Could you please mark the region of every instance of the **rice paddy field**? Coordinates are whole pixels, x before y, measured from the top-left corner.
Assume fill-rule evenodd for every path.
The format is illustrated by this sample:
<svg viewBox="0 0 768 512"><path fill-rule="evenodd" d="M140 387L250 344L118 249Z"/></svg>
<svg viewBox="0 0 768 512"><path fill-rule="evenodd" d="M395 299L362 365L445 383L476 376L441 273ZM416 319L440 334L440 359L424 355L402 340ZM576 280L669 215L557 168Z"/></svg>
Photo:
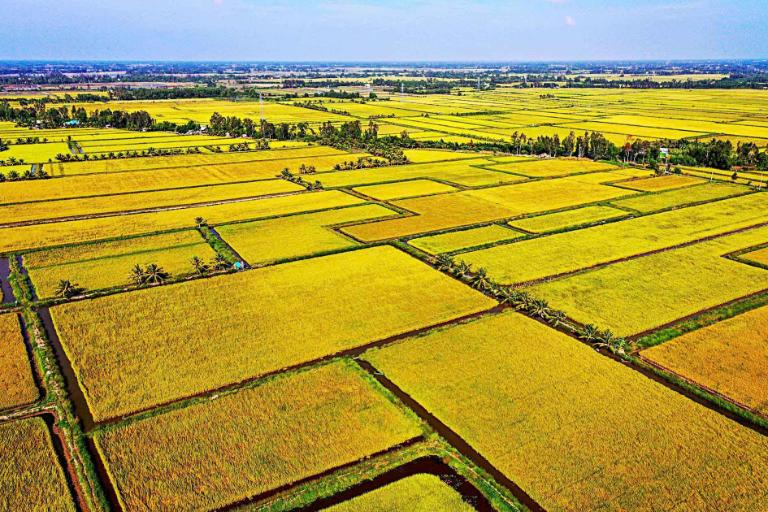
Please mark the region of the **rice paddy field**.
<svg viewBox="0 0 768 512"><path fill-rule="evenodd" d="M348 363L335 363L288 377L277 378L257 387L128 425L96 436L98 447L120 492L120 502L126 510L175 508L214 509L332 469L387 449L422 434L417 422L376 390L368 377ZM176 457L183 457L186 464L179 464ZM164 450L153 449L160 442Z"/></svg>
<svg viewBox="0 0 768 512"><path fill-rule="evenodd" d="M258 150L253 139L106 128L31 129L0 121L4 181L0 183L0 320L0 510L77 510L83 512L174 510L462 511L768 511L768 344L768 173L754 169L719 170L679 165L672 174L627 162L525 155L476 143L532 137L601 131L615 144L670 137L768 144L768 94L762 90L517 88L501 84L490 90L454 89L452 94L401 94L376 88L378 99L371 101L353 74L338 79L366 98L314 97L325 77L307 78L299 98L285 98L278 73L264 82L263 116L272 123L304 123L317 132L323 122L375 121L379 136L407 134L414 140L464 143L426 148L410 141L403 152L408 161L384 166L379 145L321 144L318 138L276 141ZM208 123L212 114L260 119L259 101L189 100L82 102L85 109L145 110L159 121ZM134 281L134 266L159 266L152 284ZM149 149L178 149L178 154L133 156ZM440 472L418 470L423 460L438 461ZM377 167L355 168L359 158L375 158ZM80 161L56 161L59 152L79 155ZM42 167L49 179L22 176ZM68 296L62 280L82 289Z"/></svg>
<svg viewBox="0 0 768 512"><path fill-rule="evenodd" d="M614 510L665 509L717 510L724 503L732 510L753 510L765 503L768 478L768 442L767 438L683 397L562 334L512 311L434 332L366 353L364 358L470 444L503 473L523 487L546 510L590 510L601 507Z"/></svg>
<svg viewBox="0 0 768 512"><path fill-rule="evenodd" d="M173 233L66 247L29 253L25 257L24 262L37 296L43 298L54 297L61 280L68 280L88 290L95 290L131 284L131 271L137 263L143 267L155 263L176 278L183 278L195 273L191 261L193 257L198 257L208 263L217 255L195 230Z"/></svg>
<svg viewBox="0 0 768 512"><path fill-rule="evenodd" d="M34 402L39 396L39 391L33 377L31 365L22 333L18 315L12 313L0 315L0 410L16 407Z"/></svg>
<svg viewBox="0 0 768 512"><path fill-rule="evenodd" d="M60 465L54 449L50 431L43 419L36 417L0 423L0 444L3 456L0 460L0 505L5 510L38 510L77 511L75 504L68 488L63 469Z"/></svg>

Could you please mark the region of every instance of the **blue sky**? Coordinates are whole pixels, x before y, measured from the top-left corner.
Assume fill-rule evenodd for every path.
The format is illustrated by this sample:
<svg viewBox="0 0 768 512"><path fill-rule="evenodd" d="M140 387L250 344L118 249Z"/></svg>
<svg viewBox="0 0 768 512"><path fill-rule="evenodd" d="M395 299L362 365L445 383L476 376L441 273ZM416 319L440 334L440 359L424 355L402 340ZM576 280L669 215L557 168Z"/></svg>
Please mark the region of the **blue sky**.
<svg viewBox="0 0 768 512"><path fill-rule="evenodd" d="M768 0L481 0L477 1L425 0L404 1L362 0L268 1L254 0L2 0L3 28L0 38L0 59L203 60L460 60L575 60L636 59L753 58L768 57Z"/></svg>

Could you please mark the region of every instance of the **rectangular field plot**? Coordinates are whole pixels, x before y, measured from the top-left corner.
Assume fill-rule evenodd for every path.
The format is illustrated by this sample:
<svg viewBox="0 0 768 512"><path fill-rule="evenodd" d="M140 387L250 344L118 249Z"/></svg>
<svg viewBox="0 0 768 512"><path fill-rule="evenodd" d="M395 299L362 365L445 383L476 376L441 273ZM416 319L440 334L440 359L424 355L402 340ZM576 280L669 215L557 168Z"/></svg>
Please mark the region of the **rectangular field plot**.
<svg viewBox="0 0 768 512"><path fill-rule="evenodd" d="M381 240L419 234L439 230L498 220L523 214L562 208L627 195L625 190L590 182L577 177L546 180L438 195L412 199L393 201L392 204L417 214L412 216L344 228L344 232L364 241Z"/></svg>
<svg viewBox="0 0 768 512"><path fill-rule="evenodd" d="M292 169L297 168L302 163L310 164L313 159L329 157L344 157L348 159L353 155L346 152L325 146L285 149L275 149L245 152L161 156L142 158L95 160L84 162L72 162L45 164L44 169L54 176L72 176L82 174L143 171L187 167L224 166L249 163L254 167L256 162L285 161L285 165Z"/></svg>
<svg viewBox="0 0 768 512"><path fill-rule="evenodd" d="M354 188L354 190L375 199L387 200L414 197L456 191L456 188L442 183L424 179L415 179L417 180L403 181L390 183L379 185L372 185Z"/></svg>
<svg viewBox="0 0 768 512"><path fill-rule="evenodd" d="M768 439L624 366L596 353L592 348L515 312L490 316L367 352L365 356L376 368L448 426L547 510L668 510L673 509L706 511L729 510L750 511L764 508L768 503Z"/></svg>
<svg viewBox="0 0 768 512"><path fill-rule="evenodd" d="M398 213L379 205L371 204L307 214L276 218L259 221L218 226L216 230L233 249L249 263L253 265L351 247L359 244L329 227L333 225L399 215Z"/></svg>
<svg viewBox="0 0 768 512"><path fill-rule="evenodd" d="M618 183L618 185L635 190L647 192L656 192L666 190L679 188L697 184L701 184L705 181L697 177L682 175L663 175L663 176L641 179Z"/></svg>
<svg viewBox="0 0 768 512"><path fill-rule="evenodd" d="M683 189L665 191L660 193L643 195L610 202L614 205L635 210L643 213L647 213L690 204L709 201L741 195L749 192L748 188L742 186L716 182L690 187Z"/></svg>
<svg viewBox="0 0 768 512"><path fill-rule="evenodd" d="M228 203L217 205L174 209L150 213L139 213L109 217L58 222L26 226L0 228L0 253L16 250L32 249L65 244L94 241L109 238L143 234L166 230L181 229L194 226L196 217L202 217L212 223L231 222L326 209L362 203L362 200L339 191L325 191Z"/></svg>
<svg viewBox="0 0 768 512"><path fill-rule="evenodd" d="M557 275L624 258L763 223L768 221L768 212L765 207L765 199L758 194L739 197L691 207L553 235L464 254L466 261L480 267L485 267L498 282L510 284L522 283Z"/></svg>
<svg viewBox="0 0 768 512"><path fill-rule="evenodd" d="M523 181L524 178L506 173L484 169L476 166L492 163L488 160L479 159L407 165L328 173L319 173L313 177L321 181L326 188L349 187L395 182L420 178L428 179L432 178L458 185L471 186L495 185Z"/></svg>
<svg viewBox="0 0 768 512"><path fill-rule="evenodd" d="M511 221L509 224L514 227L533 233L540 233L564 229L571 227L594 223L602 221L626 217L628 213L617 209L605 206L591 206L582 208Z"/></svg>
<svg viewBox="0 0 768 512"><path fill-rule="evenodd" d="M377 391L374 384L350 363L339 362L315 369L274 379L256 387L147 419L96 436L97 445L118 490L121 503L126 511L179 509L212 510L315 475L387 449L422 434L417 423Z"/></svg>
<svg viewBox="0 0 768 512"><path fill-rule="evenodd" d="M763 414L768 414L768 307L763 307L686 334L641 352L644 357L674 372L731 398Z"/></svg>
<svg viewBox="0 0 768 512"><path fill-rule="evenodd" d="M232 199L238 199L305 191L305 187L280 179L273 179L253 182L188 188L150 192L143 192L84 198L55 200L0 206L0 218L12 222L19 222L131 211L220 201Z"/></svg>
<svg viewBox="0 0 768 512"><path fill-rule="evenodd" d="M437 254L451 252L481 245L498 242L512 240L524 236L523 234L497 225L491 225L482 227L417 238L409 241L409 244L431 254Z"/></svg>
<svg viewBox="0 0 768 512"><path fill-rule="evenodd" d="M392 247L377 247L265 268L61 305L50 310L63 345L71 360L96 421L112 418L300 364L388 337L491 308L497 303ZM152 322L143 321L149 308L153 311Z"/></svg>
<svg viewBox="0 0 768 512"><path fill-rule="evenodd" d="M747 253L741 255L740 258L746 260L768 266L768 247L761 249Z"/></svg>
<svg viewBox="0 0 768 512"><path fill-rule="evenodd" d="M407 510L413 512L473 512L475 508L463 500L461 495L437 476L432 474L416 474L374 490L340 504L327 508L327 512L355 512L359 511L374 512L388 512L400 510Z"/></svg>
<svg viewBox="0 0 768 512"><path fill-rule="evenodd" d="M39 418L29 418L0 424L0 450L3 454L0 458L0 507L4 510L69 511L73 512L77 510L67 484L64 472L57 459L49 430L44 421Z"/></svg>
<svg viewBox="0 0 768 512"><path fill-rule="evenodd" d="M132 268L138 264L144 267L151 263L157 264L174 277L183 277L195 273L190 260L196 255L206 263L215 257L215 253L196 230L174 233L83 245L30 253L24 257L24 263L39 298L51 297L55 295L60 280L68 280L79 285L87 290L93 290L131 284L130 275Z"/></svg>
<svg viewBox="0 0 768 512"><path fill-rule="evenodd" d="M546 159L544 160L533 160L521 162L514 162L501 164L492 166L492 169L505 171L529 177L551 177L566 176L579 173L611 170L617 168L614 166L589 160L567 159Z"/></svg>
<svg viewBox="0 0 768 512"><path fill-rule="evenodd" d="M22 334L19 318L16 314L2 314L0 318L0 410L27 404L34 402L39 396L39 392L33 377L31 364Z"/></svg>
<svg viewBox="0 0 768 512"><path fill-rule="evenodd" d="M81 175L44 180L21 181L0 183L0 196L4 203L17 203L22 202L85 197L97 195L122 194L232 183L239 183L258 180L272 180L272 184L266 186L283 190L297 190L275 182L274 178L286 167L293 168L284 161L269 161L256 164L246 163L232 165L151 170L139 172ZM344 161L345 157L330 157L325 161L327 166ZM319 167L323 166L319 159L315 159ZM298 162L293 163L298 166Z"/></svg>
<svg viewBox="0 0 768 512"><path fill-rule="evenodd" d="M569 316L583 323L592 323L611 330L620 337L642 333L695 313L768 288L768 271L724 258L723 255L764 240L768 237L768 228L764 227L673 250L666 251L613 264L601 268L533 286L528 290L532 295L548 300L553 307L564 310Z"/></svg>
<svg viewBox="0 0 768 512"><path fill-rule="evenodd" d="M478 157L477 153L442 150L422 149L407 149L403 152L410 162L415 163L425 163L441 161L445 161L465 159L474 159Z"/></svg>

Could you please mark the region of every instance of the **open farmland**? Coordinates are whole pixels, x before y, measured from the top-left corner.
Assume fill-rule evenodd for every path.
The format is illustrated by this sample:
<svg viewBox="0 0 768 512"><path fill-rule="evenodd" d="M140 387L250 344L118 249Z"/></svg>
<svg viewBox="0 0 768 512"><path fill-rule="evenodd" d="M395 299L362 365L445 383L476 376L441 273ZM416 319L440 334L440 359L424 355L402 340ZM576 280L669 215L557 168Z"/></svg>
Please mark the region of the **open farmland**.
<svg viewBox="0 0 768 512"><path fill-rule="evenodd" d="M642 352L644 357L685 377L717 391L764 414L768 414L768 307L763 307L689 333Z"/></svg>
<svg viewBox="0 0 768 512"><path fill-rule="evenodd" d="M650 74L637 70L586 73L579 67L508 71L488 62L476 68L300 64L124 64L141 76L65 74L32 67L53 84L36 84L31 74L0 74L0 120L0 156L0 280L5 301L0 307L0 438L5 448L0 466L0 510L154 511L166 510L543 512L622 511L768 511L768 402L766 398L768 274L768 94L759 82L726 90L706 87L702 79L732 84L755 61L727 74L711 68ZM168 80L142 80L172 65ZM213 2L223 13L233 2Z"/></svg>
<svg viewBox="0 0 768 512"><path fill-rule="evenodd" d="M0 459L0 506L5 510L36 510L77 511L67 484L64 473L55 453L50 431L42 418L30 418L21 420L0 423L0 445L3 455Z"/></svg>
<svg viewBox="0 0 768 512"><path fill-rule="evenodd" d="M570 338L514 312L506 312L369 352L364 356L399 387L467 441L548 510L590 510L603 506L613 510L670 509L720 510L725 503L730 510L754 510L765 504L768 479L768 442L766 437L735 423L598 354Z"/></svg>
<svg viewBox="0 0 768 512"><path fill-rule="evenodd" d="M194 510L214 509L323 472L384 450L420 435L417 423L395 405L375 391L368 378L350 364L335 363L315 369L271 380L257 387L244 389L234 394L134 423L98 436L97 443L116 485L120 490L120 500L125 510L181 508ZM178 456L185 457L185 465L175 462ZM164 450L151 449L159 443Z"/></svg>
<svg viewBox="0 0 768 512"><path fill-rule="evenodd" d="M94 417L98 420L111 418L228 385L416 329L493 307L491 300L455 282L405 254L387 246L323 257L202 281L195 281L59 306L52 310L55 325L80 381ZM147 308L154 309L152 326L139 322ZM417 301L419 294L428 294L441 300ZM298 315L295 321L285 323L284 319ZM122 347L118 353L111 349L116 343ZM399 307L403 301L411 305L406 309ZM312 297L312 305L305 304L306 297ZM214 335L219 343L208 342Z"/></svg>
<svg viewBox="0 0 768 512"><path fill-rule="evenodd" d="M18 316L14 314L2 314L0 318L0 410L31 403L39 397L39 392L32 374L31 364L22 334Z"/></svg>
<svg viewBox="0 0 768 512"><path fill-rule="evenodd" d="M95 290L117 286L131 284L131 271L137 264L144 267L150 264L158 265L174 277L185 277L195 273L191 261L192 257L198 257L207 262L215 258L215 253L196 231L183 231L174 233L68 247L29 253L24 260L37 296L42 298L54 296L61 280L69 280L88 290Z"/></svg>

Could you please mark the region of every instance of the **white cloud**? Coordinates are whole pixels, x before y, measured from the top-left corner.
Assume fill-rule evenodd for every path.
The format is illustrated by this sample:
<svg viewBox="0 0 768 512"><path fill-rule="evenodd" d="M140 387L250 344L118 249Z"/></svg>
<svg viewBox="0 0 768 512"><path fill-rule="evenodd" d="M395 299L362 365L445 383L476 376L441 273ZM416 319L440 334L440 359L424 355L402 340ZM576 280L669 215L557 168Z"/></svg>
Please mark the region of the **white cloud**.
<svg viewBox="0 0 768 512"><path fill-rule="evenodd" d="M565 24L570 27L572 27L576 26L576 21L572 16L568 15L566 15L565 18Z"/></svg>

